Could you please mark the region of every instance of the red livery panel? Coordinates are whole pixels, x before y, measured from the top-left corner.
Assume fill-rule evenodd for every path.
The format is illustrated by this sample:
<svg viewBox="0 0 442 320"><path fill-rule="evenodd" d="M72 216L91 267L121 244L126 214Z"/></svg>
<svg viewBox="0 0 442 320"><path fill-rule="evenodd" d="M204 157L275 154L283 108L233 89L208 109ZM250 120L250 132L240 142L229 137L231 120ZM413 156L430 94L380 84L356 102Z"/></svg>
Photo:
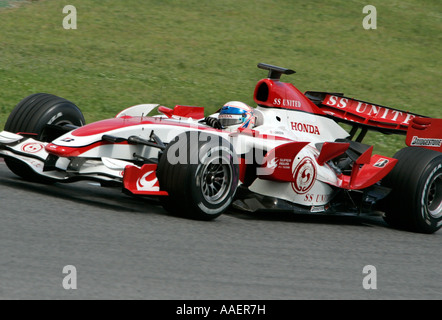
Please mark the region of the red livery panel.
<svg viewBox="0 0 442 320"><path fill-rule="evenodd" d="M271 150L266 154L264 158L264 162L263 166L259 170L259 177L262 179L279 181L292 182L294 181L294 176L292 172L292 164L293 160L302 148L303 149L309 142L291 142L286 144L281 145Z"/></svg>
<svg viewBox="0 0 442 320"><path fill-rule="evenodd" d="M301 92L296 87L289 83L283 83L278 80L266 79L262 79L256 85L254 93L254 99L257 104L264 107L270 107L294 110L302 111L314 114L324 115L324 113Z"/></svg>
<svg viewBox="0 0 442 320"><path fill-rule="evenodd" d="M127 166L124 171L124 178L123 180L124 188L129 191L133 194L140 195L150 195L165 196L169 194L165 191L161 191L158 179L156 175L157 165L155 164L145 164L140 168L133 166Z"/></svg>

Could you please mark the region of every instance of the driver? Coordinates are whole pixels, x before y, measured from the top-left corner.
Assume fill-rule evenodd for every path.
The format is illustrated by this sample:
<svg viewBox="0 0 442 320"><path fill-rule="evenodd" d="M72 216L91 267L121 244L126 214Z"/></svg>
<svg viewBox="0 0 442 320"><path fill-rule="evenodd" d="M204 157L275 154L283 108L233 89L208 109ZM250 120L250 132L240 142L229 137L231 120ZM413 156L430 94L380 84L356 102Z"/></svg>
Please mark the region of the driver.
<svg viewBox="0 0 442 320"><path fill-rule="evenodd" d="M221 109L218 116L218 119L210 117L206 118L206 122L210 125L215 128L222 129L227 129L230 131L234 131L240 128L246 129L250 129L254 127L256 119L253 109L245 103L237 101L230 101L225 104Z"/></svg>

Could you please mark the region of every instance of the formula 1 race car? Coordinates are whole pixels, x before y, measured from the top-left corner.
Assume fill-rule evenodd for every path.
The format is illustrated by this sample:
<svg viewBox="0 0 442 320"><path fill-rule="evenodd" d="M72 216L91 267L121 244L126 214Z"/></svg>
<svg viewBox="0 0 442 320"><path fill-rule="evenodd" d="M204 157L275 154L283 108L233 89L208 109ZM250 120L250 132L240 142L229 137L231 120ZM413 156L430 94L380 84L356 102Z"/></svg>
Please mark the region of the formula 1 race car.
<svg viewBox="0 0 442 320"><path fill-rule="evenodd" d="M381 214L391 227L425 233L435 233L442 225L442 119L436 119L350 98L338 93L311 91L301 93L294 85L280 81L281 76L293 74L293 70L260 63L258 67L267 71L269 76L257 82L253 97L258 107L253 109L251 118L245 119L242 113L224 113L220 110L207 117L203 107L177 105L172 109L156 104L141 104L123 110L113 118L85 125L84 117L78 107L68 100L49 94L39 93L26 97L13 109L0 136L0 153L9 169L26 180L44 183L64 183L82 180L94 180L105 186L119 186L127 195L157 197L165 209L174 214L195 219L208 220L214 219L231 207L249 212L280 210L304 214L343 215ZM387 134L404 134L407 146L391 157L373 154L373 146L361 143L369 129ZM247 126L240 126L232 130L227 125L238 120L247 121Z"/></svg>

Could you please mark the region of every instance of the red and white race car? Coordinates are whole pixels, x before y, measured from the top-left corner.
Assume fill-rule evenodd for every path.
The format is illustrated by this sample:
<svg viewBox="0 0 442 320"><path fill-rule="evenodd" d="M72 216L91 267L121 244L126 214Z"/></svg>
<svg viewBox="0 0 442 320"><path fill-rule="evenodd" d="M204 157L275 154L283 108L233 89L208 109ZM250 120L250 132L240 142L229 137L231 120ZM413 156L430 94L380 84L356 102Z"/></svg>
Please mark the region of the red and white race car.
<svg viewBox="0 0 442 320"><path fill-rule="evenodd" d="M104 186L119 186L126 193L138 196L158 196L165 209L177 215L205 220L214 219L230 207L251 212L262 210L281 210L305 214L343 215L382 214L387 223L394 227L425 233L435 233L442 225L442 119L436 119L346 97L342 94L310 91L302 93L292 84L279 81L282 75L293 74L293 70L260 63L258 67L268 71L268 77L257 82L253 97L258 107L246 111L239 102L231 102L211 116L205 116L204 108L178 105L171 109L155 104L141 104L123 110L114 118L85 125L83 114L72 102L50 94L40 93L29 96L21 101L11 113L0 136L0 155L14 173L30 181L46 183L66 183L86 179L100 182ZM373 147L361 142L368 130L405 135L407 147L400 150L392 157L373 154ZM349 124L352 129L347 132L340 122ZM148 116L156 110L162 115Z"/></svg>

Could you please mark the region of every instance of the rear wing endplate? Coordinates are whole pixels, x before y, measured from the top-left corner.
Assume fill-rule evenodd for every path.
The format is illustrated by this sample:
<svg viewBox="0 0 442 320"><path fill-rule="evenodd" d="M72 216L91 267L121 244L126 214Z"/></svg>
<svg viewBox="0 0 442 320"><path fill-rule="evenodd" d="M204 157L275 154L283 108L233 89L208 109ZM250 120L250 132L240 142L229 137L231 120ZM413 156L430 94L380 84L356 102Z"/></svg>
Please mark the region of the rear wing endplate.
<svg viewBox="0 0 442 320"><path fill-rule="evenodd" d="M411 120L410 125L407 132L406 143L409 146L422 147L442 152L442 119L426 118L415 118Z"/></svg>

